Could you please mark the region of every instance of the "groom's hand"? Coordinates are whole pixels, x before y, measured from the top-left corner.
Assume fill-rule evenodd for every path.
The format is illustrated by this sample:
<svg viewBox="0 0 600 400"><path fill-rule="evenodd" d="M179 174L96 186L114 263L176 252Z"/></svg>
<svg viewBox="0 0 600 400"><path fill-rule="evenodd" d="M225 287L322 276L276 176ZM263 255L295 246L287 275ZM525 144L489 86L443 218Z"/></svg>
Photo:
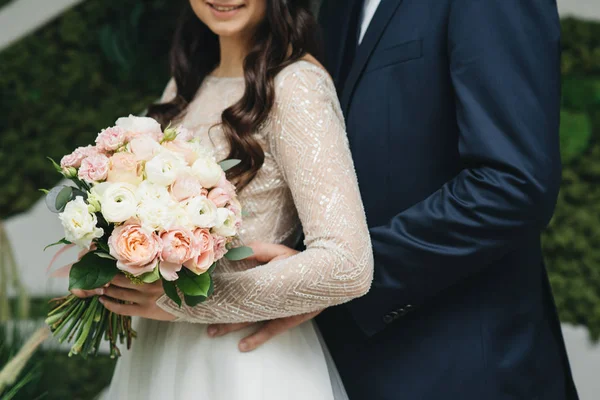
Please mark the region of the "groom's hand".
<svg viewBox="0 0 600 400"><path fill-rule="evenodd" d="M247 352L254 350L276 336L298 326L307 321L317 316L322 311L318 311L313 313L300 315L259 323L220 324L210 325L208 329L209 336L213 337L217 337L241 330L250 326L257 326L258 330L240 341L239 346L240 351ZM255 242L248 245L252 248L254 255L250 258L262 263L266 263L290 257L298 253L298 251L283 245L259 242Z"/></svg>

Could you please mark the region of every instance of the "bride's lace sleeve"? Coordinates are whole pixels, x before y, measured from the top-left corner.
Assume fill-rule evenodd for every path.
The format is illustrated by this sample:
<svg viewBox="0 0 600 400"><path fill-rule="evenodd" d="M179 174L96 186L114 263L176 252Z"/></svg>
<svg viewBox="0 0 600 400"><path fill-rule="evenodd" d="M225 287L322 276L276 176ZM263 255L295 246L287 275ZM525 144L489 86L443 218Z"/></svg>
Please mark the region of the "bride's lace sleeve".
<svg viewBox="0 0 600 400"><path fill-rule="evenodd" d="M276 81L276 103L270 119L269 147L292 193L305 235L306 250L294 256L244 271L215 274L215 294L201 305L191 308L184 305L181 309L165 296L159 302L159 306L184 321L204 323L228 323L266 320L306 313L343 303L366 294L370 287L373 273L373 257L365 216L343 121L333 83L325 72L316 66L282 72Z"/></svg>

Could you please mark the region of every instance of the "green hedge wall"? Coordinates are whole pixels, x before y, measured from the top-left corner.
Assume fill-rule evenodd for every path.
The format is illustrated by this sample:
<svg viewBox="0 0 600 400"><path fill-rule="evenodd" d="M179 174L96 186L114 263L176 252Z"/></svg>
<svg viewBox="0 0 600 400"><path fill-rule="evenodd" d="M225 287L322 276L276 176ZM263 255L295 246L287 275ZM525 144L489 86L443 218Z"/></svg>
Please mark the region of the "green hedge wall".
<svg viewBox="0 0 600 400"><path fill-rule="evenodd" d="M555 215L548 230L543 234L543 248L562 321L588 326L594 339L600 338L600 23L579 21L574 19L566 19L562 21L563 35L563 55L562 60L563 82L561 137L562 155L564 167L562 186Z"/></svg>
<svg viewBox="0 0 600 400"><path fill-rule="evenodd" d="M0 121L0 159L2 163L0 170L0 219L27 210L40 196L38 188L51 186L56 183L56 176L45 160L46 156L58 158L77 146L91 142L100 127L109 126L117 116L140 112L159 95L168 77L166 58L175 19L180 3L167 0L122 0L118 2L88 0L65 14L47 26L0 53L0 106L4 113ZM564 169L564 179L555 217L543 238L543 245L562 320L588 326L595 339L600 336L600 24L565 18L563 22L563 104L561 134Z"/></svg>

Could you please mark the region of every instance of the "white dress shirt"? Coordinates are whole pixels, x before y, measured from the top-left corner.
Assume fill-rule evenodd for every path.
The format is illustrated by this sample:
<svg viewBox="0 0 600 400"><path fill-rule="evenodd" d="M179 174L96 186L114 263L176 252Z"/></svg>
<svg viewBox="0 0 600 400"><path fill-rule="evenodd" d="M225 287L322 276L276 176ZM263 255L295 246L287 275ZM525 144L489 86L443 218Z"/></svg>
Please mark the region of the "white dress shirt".
<svg viewBox="0 0 600 400"><path fill-rule="evenodd" d="M360 33L358 43L360 44L362 41L369 25L372 20L375 13L381 1L382 0L365 0L363 11L361 17L361 22Z"/></svg>

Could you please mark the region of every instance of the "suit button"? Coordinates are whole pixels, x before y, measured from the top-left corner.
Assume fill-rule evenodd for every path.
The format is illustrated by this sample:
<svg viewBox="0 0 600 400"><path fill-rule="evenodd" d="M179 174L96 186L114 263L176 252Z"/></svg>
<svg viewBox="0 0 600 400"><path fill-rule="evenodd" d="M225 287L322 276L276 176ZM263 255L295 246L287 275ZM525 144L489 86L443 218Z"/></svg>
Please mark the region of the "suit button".
<svg viewBox="0 0 600 400"><path fill-rule="evenodd" d="M399 315L400 316L405 316L408 312L409 311L405 308L401 308L397 310L397 312Z"/></svg>
<svg viewBox="0 0 600 400"><path fill-rule="evenodd" d="M384 323L388 324L392 322L393 322L394 319L392 315L390 314L388 314L383 317L383 319Z"/></svg>
<svg viewBox="0 0 600 400"><path fill-rule="evenodd" d="M408 313L409 312L413 311L414 307L413 306L409 304L410 305L407 305L404 307L406 312Z"/></svg>

